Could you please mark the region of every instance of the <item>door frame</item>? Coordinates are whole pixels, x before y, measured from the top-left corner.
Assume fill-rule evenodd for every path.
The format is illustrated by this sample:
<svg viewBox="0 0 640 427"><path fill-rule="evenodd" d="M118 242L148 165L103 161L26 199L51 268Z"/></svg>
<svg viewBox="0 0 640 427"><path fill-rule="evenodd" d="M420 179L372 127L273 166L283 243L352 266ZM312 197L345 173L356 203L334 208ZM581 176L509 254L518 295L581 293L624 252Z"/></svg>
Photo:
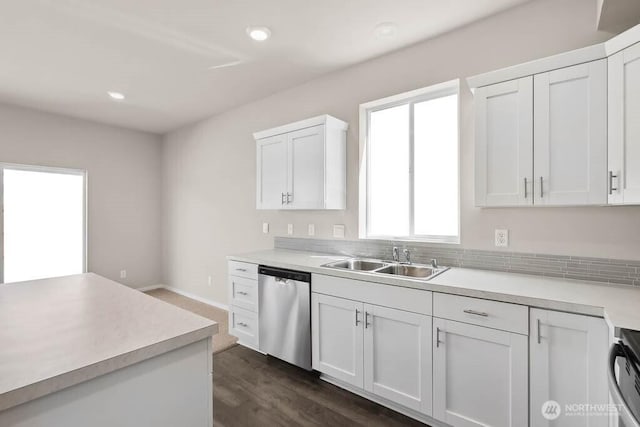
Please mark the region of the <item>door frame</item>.
<svg viewBox="0 0 640 427"><path fill-rule="evenodd" d="M83 176L83 222L82 227L83 231L82 272L86 273L88 269L88 170L49 166L21 164L4 162L0 162L0 285L4 284L4 173L5 169L17 170L33 172L39 172L63 174Z"/></svg>

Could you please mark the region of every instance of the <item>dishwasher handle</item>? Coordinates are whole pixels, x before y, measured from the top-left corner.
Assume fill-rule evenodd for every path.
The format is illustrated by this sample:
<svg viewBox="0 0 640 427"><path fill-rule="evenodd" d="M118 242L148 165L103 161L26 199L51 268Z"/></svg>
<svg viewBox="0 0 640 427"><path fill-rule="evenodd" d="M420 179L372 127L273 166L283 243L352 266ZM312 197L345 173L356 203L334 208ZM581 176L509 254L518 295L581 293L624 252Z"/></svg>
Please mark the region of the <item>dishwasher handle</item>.
<svg viewBox="0 0 640 427"><path fill-rule="evenodd" d="M627 357L627 355L620 343L614 343L609 350L608 367L607 373L608 375L609 390L611 394L613 401L620 406L620 417L626 427L640 427L640 421L635 418L623 396L616 378L615 371L615 365L617 357Z"/></svg>
<svg viewBox="0 0 640 427"><path fill-rule="evenodd" d="M272 267L260 265L258 268L259 275L266 276L271 276L280 279L286 279L301 282L311 283L311 274L307 272L304 272Z"/></svg>

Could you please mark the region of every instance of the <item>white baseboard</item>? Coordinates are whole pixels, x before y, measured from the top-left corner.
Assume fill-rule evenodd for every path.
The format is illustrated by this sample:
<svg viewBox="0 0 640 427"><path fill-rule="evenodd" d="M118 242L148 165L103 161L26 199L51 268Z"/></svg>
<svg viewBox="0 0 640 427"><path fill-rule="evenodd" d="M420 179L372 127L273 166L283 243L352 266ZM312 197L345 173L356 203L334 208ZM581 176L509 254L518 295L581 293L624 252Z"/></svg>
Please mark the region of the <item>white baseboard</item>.
<svg viewBox="0 0 640 427"><path fill-rule="evenodd" d="M137 290L141 292L146 292L152 290L161 288L165 288L165 286L161 284L156 284L158 285L153 285L140 288L134 288Z"/></svg>
<svg viewBox="0 0 640 427"><path fill-rule="evenodd" d="M199 296L194 294L175 287L164 285L156 285L143 288L139 288L140 291L145 292L149 290L161 288L168 290L197 301L204 303L208 305L228 311L229 307L225 304L205 298Z"/></svg>

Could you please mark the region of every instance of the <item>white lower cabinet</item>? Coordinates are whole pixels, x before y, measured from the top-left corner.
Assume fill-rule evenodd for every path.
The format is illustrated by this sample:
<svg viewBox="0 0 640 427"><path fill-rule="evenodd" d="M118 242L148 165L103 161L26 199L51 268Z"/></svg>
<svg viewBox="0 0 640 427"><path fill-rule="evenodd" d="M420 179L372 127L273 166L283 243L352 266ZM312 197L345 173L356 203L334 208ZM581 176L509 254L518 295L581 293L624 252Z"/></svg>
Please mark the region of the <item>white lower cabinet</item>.
<svg viewBox="0 0 640 427"><path fill-rule="evenodd" d="M455 427L489 426L498 427L519 427L526 426L528 421L528 399L527 336L515 333L433 317L433 417Z"/></svg>
<svg viewBox="0 0 640 427"><path fill-rule="evenodd" d="M608 343L608 330L605 319L540 309L530 309L530 377L531 427L547 426L580 427L604 427L610 425L607 414L584 414L576 405L605 405L609 404L606 367ZM543 416L542 407L544 403L551 400L559 403L559 418L550 421ZM567 409L578 409L576 413L567 414Z"/></svg>
<svg viewBox="0 0 640 427"><path fill-rule="evenodd" d="M312 293L312 368L357 387L363 388L363 329L361 325L363 310L363 303L346 299L320 294Z"/></svg>
<svg viewBox="0 0 640 427"><path fill-rule="evenodd" d="M427 415L431 414L432 393L431 370L431 316L321 294L312 293L312 363L314 369L388 400Z"/></svg>
<svg viewBox="0 0 640 427"><path fill-rule="evenodd" d="M432 414L431 329L431 317L423 315L380 306L364 304L365 321L364 346L364 382L365 390L424 414Z"/></svg>

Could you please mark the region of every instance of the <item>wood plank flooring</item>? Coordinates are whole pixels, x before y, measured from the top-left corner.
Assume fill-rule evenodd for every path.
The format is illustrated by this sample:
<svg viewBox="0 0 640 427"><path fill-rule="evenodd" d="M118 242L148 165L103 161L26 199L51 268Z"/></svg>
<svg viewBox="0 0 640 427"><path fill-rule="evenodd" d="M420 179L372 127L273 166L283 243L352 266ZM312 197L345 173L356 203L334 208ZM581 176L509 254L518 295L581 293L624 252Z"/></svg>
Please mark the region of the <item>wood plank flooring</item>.
<svg viewBox="0 0 640 427"><path fill-rule="evenodd" d="M403 426L425 426L421 423L320 380L317 375L303 370L272 357L266 356L241 346L235 346L213 356L214 384L214 426L219 427L248 426L382 426L386 427Z"/></svg>

